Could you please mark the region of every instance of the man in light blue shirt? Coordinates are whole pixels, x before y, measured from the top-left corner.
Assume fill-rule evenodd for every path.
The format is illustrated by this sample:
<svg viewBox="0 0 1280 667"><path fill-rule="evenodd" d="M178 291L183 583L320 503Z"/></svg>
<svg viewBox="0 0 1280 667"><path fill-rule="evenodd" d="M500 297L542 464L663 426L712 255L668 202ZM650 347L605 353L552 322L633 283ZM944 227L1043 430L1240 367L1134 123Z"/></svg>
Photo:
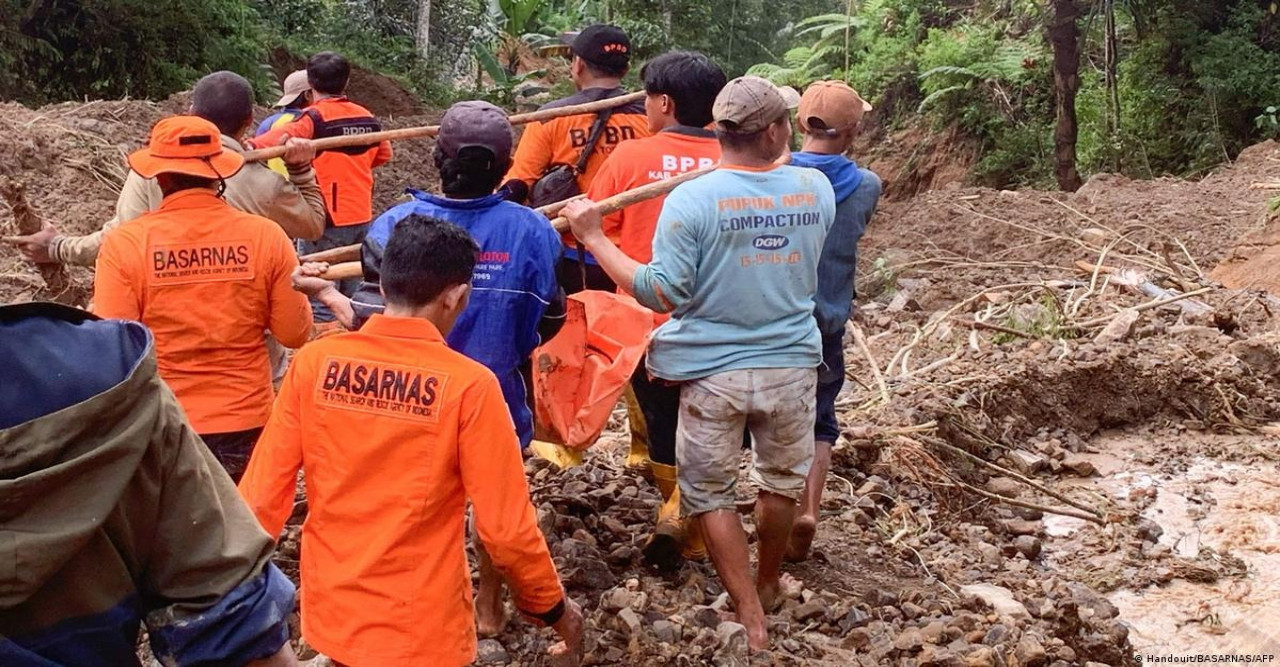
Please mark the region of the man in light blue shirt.
<svg viewBox="0 0 1280 667"><path fill-rule="evenodd" d="M794 90L780 89L762 78L747 76L729 82L716 99L713 115L722 150L721 169L676 188L667 198L654 235L652 262L642 265L626 256L602 234L600 209L593 201L572 202L564 211L577 237L617 284L650 309L673 314L655 333L648 354L648 371L659 379L682 383L676 446L682 513L697 518L718 573L747 632L751 650L768 649L765 611L782 603L784 581L779 571L814 450L816 369L821 360L821 338L813 312L819 257L836 211L831 182L817 170L775 164L791 138L789 111L800 99ZM734 490L744 428L751 430L755 459L751 480L760 490L755 511L760 554L755 582L751 580L747 539L735 507Z"/></svg>

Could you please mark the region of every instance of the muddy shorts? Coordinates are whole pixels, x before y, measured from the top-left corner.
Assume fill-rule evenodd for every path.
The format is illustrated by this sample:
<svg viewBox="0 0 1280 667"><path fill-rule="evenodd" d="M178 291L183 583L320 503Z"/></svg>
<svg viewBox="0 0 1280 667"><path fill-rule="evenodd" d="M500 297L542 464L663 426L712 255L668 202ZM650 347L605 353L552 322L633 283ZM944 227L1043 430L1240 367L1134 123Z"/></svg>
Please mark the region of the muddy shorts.
<svg viewBox="0 0 1280 667"><path fill-rule="evenodd" d="M735 509L735 491L745 429L751 433L755 460L749 480L761 490L794 499L800 498L813 457L817 371L813 369L754 369L730 371L682 384L676 442L682 514L691 516L721 509Z"/></svg>

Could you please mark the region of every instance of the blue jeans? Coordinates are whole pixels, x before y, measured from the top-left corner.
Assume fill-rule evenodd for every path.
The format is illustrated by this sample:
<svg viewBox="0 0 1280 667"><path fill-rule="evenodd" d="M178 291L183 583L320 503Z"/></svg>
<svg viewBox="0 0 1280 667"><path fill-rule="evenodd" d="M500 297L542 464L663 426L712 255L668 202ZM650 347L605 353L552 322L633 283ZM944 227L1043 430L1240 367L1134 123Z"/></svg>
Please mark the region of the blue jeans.
<svg viewBox="0 0 1280 667"><path fill-rule="evenodd" d="M315 241L298 239L296 243L298 252L302 255L354 244L362 243L371 223L366 223L337 227L328 222L322 237ZM333 322L336 318L330 310L314 299L310 299L314 322L319 323ZM354 293L361 283L361 278L339 280L337 286L340 292L349 297Z"/></svg>

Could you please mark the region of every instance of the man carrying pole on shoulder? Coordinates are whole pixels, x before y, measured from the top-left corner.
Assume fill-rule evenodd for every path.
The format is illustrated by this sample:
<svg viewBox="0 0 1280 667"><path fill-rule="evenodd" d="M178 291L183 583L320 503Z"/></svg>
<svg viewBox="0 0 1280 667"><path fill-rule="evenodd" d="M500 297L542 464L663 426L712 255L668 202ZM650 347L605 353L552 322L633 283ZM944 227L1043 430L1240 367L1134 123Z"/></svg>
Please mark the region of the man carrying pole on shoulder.
<svg viewBox="0 0 1280 667"><path fill-rule="evenodd" d="M762 78L746 76L730 81L717 97L712 112L723 155L720 169L676 188L667 198L655 233L652 261L643 265L623 253L603 233L600 207L588 200L569 203L564 212L575 234L615 281L650 309L673 314L654 334L646 363L651 374L664 380L682 382L676 444L682 513L697 517L716 570L732 599L752 650L765 651L769 645L765 613L781 603L785 590L780 567L812 458L817 368L821 360L821 337L813 316L819 255L835 214L834 190L819 171L774 163L786 151L791 134L789 111L800 97L792 90L781 90ZM752 581L746 534L736 511L735 490L744 428L751 430L755 459L750 480L761 489L755 507L759 540L758 571Z"/></svg>
<svg viewBox="0 0 1280 667"><path fill-rule="evenodd" d="M700 53L676 51L659 56L644 65L640 72L646 93L645 108L651 136L621 143L600 168L587 193L594 202L651 183L717 164L721 156L720 144L710 126L714 100L727 80L720 67ZM633 376L627 401L632 443L628 466L648 466L664 501L659 511L654 531L641 550L647 563L663 569L674 569L682 558L701 560L707 555L695 524L681 518L675 451L676 426L680 392L679 385L652 378L642 365ZM631 205L604 217L605 235L619 240L619 248L630 258L641 263L651 261L654 234L666 197L659 197ZM655 315L655 326L668 319L663 315Z"/></svg>

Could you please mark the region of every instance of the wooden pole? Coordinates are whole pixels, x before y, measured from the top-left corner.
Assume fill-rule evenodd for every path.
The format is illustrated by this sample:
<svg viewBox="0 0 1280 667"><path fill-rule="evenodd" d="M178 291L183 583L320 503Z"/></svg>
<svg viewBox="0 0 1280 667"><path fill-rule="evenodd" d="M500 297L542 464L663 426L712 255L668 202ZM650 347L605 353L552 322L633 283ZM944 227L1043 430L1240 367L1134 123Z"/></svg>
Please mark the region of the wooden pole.
<svg viewBox="0 0 1280 667"><path fill-rule="evenodd" d="M351 261L359 261L361 244L351 244L353 245L342 246L300 256L300 262L320 262L335 263ZM558 202L553 203L534 209L549 219L556 215L570 202L587 196L580 194Z"/></svg>
<svg viewBox="0 0 1280 667"><path fill-rule="evenodd" d="M668 194L679 185L702 176L715 170L717 166L712 166L651 183L612 196L598 202L604 214L612 213L634 204ZM321 277L330 280L340 280L361 277L363 273L360 261L350 261L331 265ZM563 217L557 217L550 221L557 232L567 232L569 228L568 220ZM548 206L558 206L562 208L569 200Z"/></svg>
<svg viewBox="0 0 1280 667"><path fill-rule="evenodd" d="M594 113L643 100L645 96L644 91L582 104L554 108L509 116L512 125L518 125L575 115ZM439 130L438 125L396 129L355 135L317 139L313 142L317 150L362 146L388 141L435 136ZM246 161L263 161L283 156L285 152L285 146L274 146L243 152Z"/></svg>

